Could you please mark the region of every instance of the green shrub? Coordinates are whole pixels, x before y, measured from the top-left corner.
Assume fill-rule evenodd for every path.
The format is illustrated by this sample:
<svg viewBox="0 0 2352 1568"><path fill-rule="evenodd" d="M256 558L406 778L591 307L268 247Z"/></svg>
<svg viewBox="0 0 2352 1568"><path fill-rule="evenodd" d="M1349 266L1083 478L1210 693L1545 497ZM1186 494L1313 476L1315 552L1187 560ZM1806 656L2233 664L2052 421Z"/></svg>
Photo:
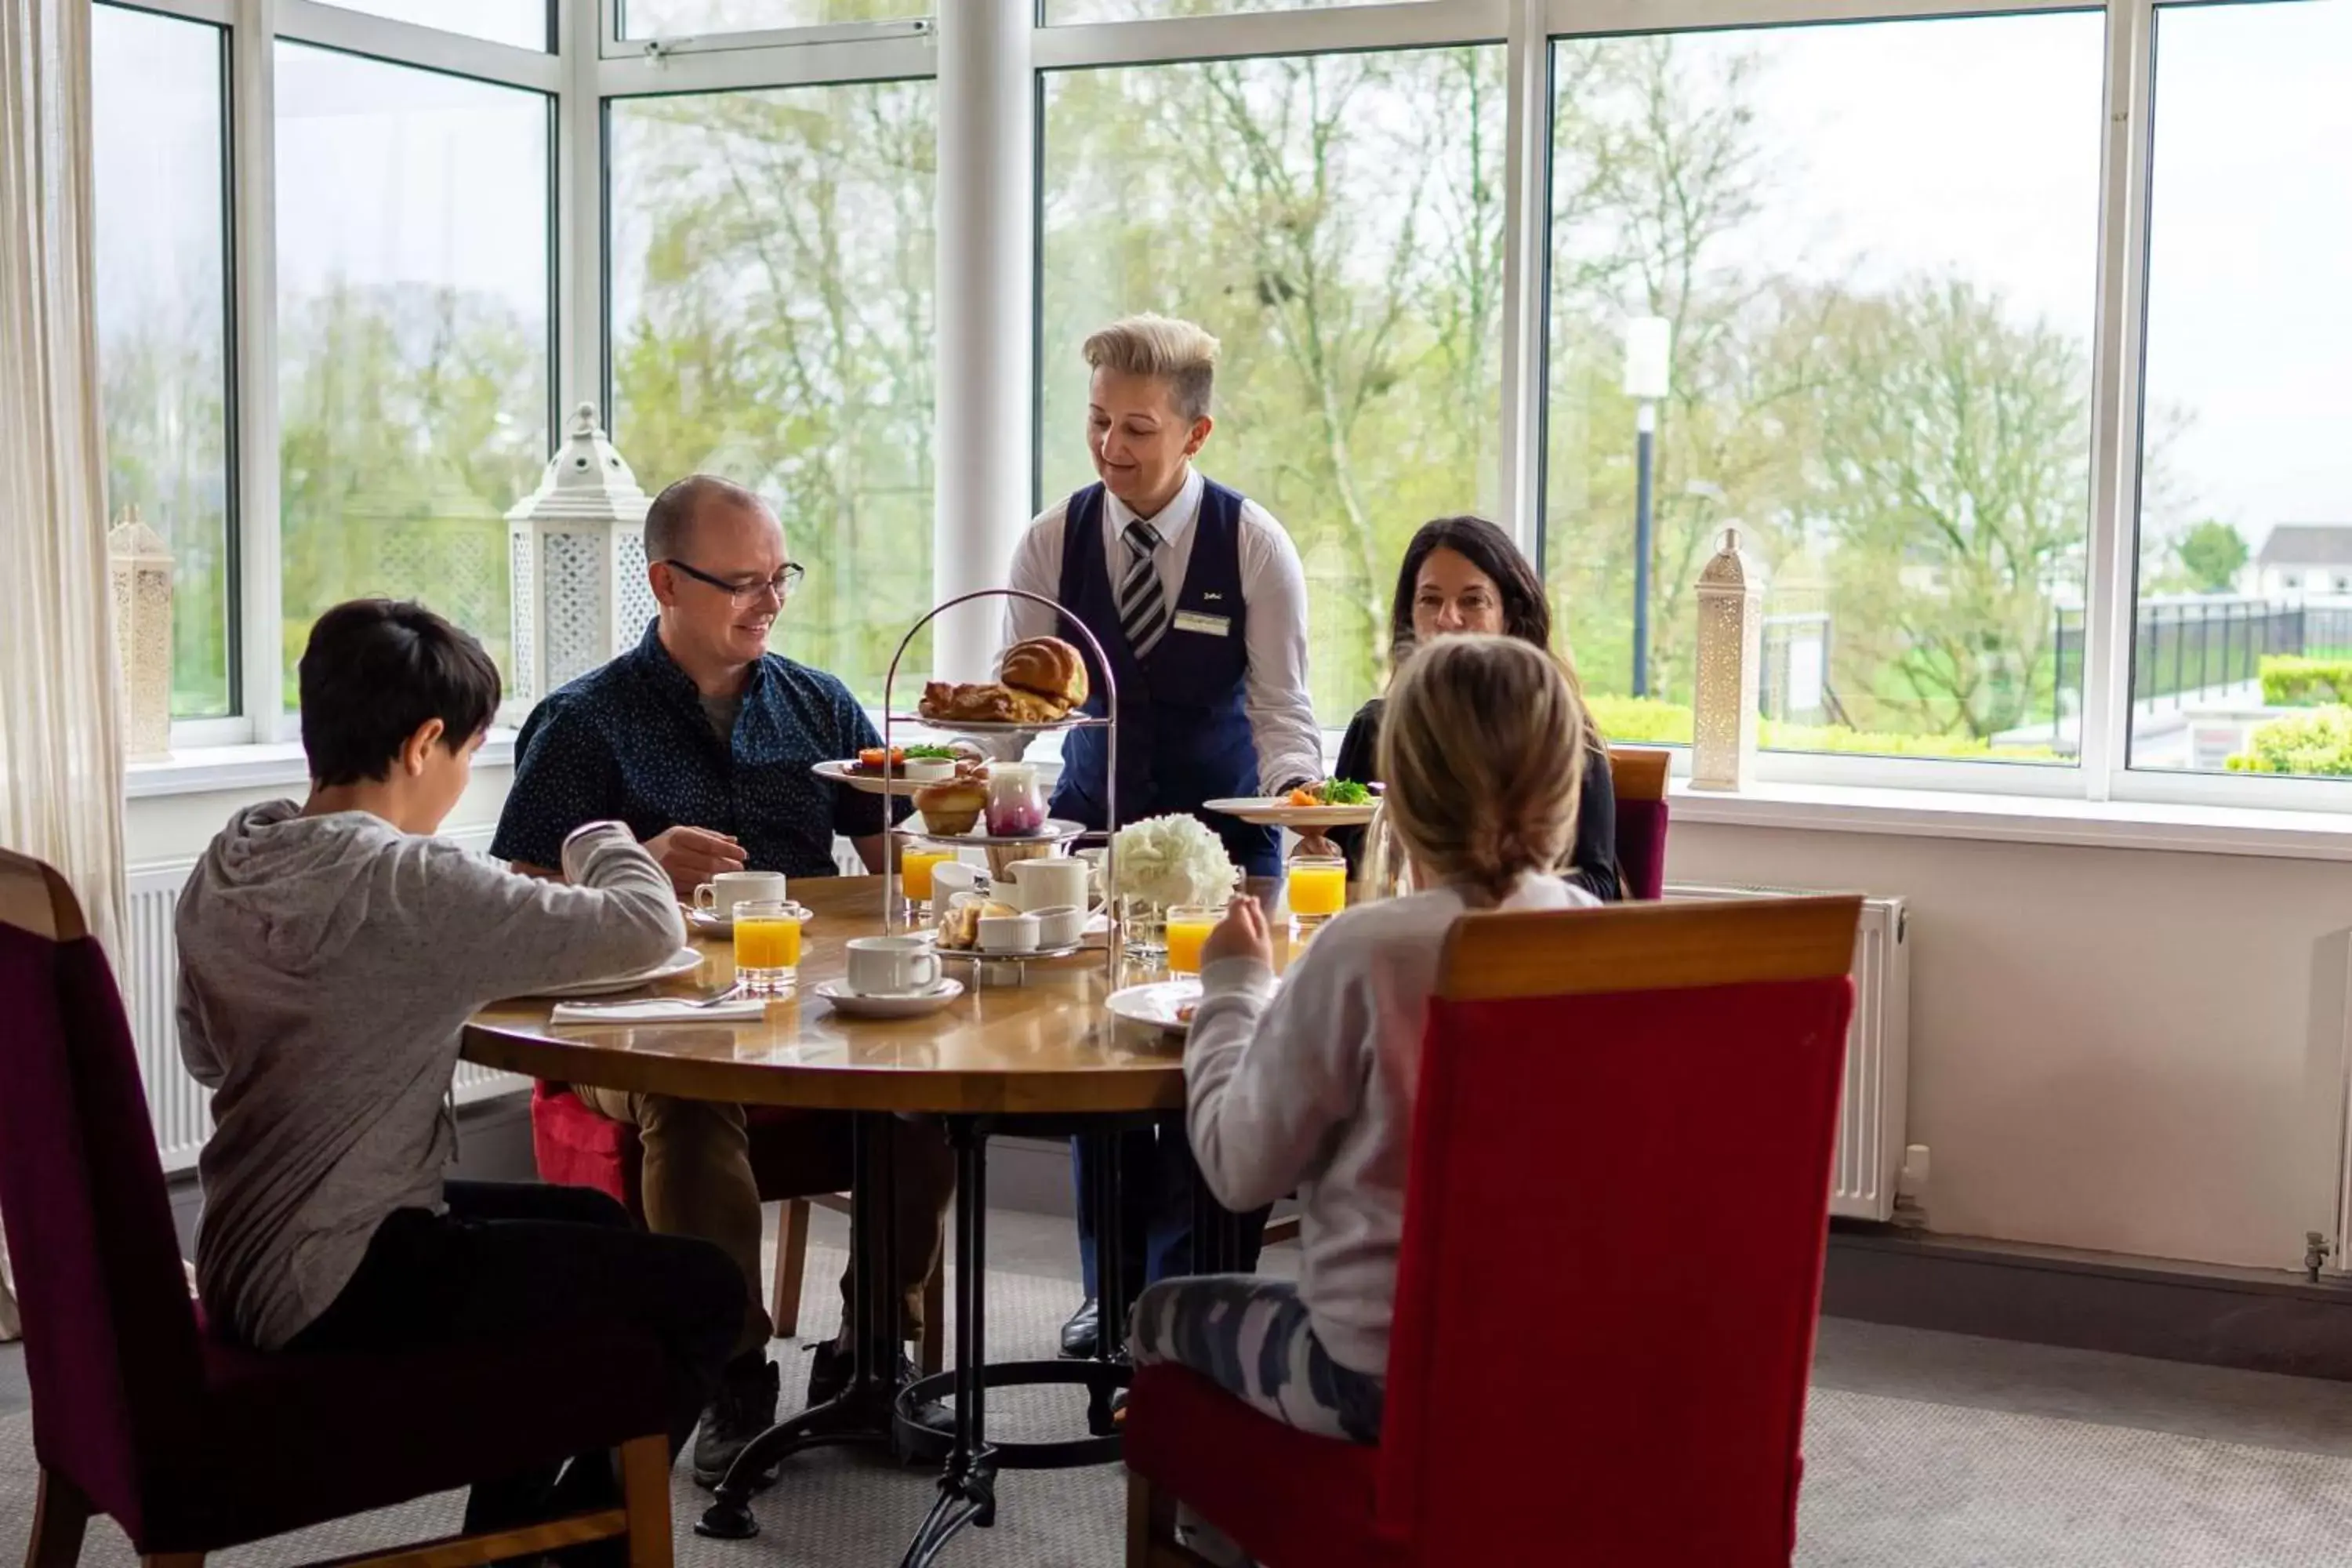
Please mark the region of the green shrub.
<svg viewBox="0 0 2352 1568"><path fill-rule="evenodd" d="M2249 738L2249 751L2229 757L2226 765L2231 772L2344 777L2352 775L2352 708L2336 704L2258 724Z"/></svg>
<svg viewBox="0 0 2352 1568"><path fill-rule="evenodd" d="M2300 656L2264 655L2260 661L2260 678L2264 702L2272 706L2300 707L2339 706L2352 701L2352 659Z"/></svg>
<svg viewBox="0 0 2352 1568"><path fill-rule="evenodd" d="M1759 724L1759 746L1786 751L1969 760L2063 761L2060 753L2046 746L1996 745L1986 740L1964 736L1859 731L1834 725L1796 725L1764 719ZM1594 695L1588 696L1588 705L1603 735L1614 744L1689 744L1694 728L1690 707L1657 700Z"/></svg>

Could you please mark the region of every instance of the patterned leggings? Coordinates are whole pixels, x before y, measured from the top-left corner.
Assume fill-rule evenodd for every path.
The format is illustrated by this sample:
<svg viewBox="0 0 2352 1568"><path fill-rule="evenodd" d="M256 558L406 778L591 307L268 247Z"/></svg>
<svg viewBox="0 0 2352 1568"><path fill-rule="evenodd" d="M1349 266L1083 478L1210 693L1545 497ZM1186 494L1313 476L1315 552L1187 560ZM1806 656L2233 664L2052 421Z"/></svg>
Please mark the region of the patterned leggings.
<svg viewBox="0 0 2352 1568"><path fill-rule="evenodd" d="M1172 1362L1199 1373L1262 1413L1307 1433L1369 1444L1379 1441L1384 1401L1384 1380L1335 1363L1315 1333L1294 1283L1255 1276L1223 1275L1171 1279L1153 1285L1138 1300L1130 1325L1129 1349L1137 1366Z"/></svg>

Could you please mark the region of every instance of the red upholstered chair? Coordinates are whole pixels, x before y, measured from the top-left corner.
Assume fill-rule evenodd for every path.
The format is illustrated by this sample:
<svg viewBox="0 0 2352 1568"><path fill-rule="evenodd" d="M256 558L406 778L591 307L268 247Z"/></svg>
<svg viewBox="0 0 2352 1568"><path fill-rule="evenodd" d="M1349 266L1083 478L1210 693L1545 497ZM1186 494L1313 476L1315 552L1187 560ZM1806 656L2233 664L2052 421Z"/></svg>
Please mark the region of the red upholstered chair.
<svg viewBox="0 0 2352 1568"><path fill-rule="evenodd" d="M666 1390L658 1346L635 1333L546 1333L485 1349L371 1354L265 1354L226 1347L205 1336L189 1297L132 1044L109 965L60 878L36 861L0 852L0 1204L18 1278L40 1483L27 1568L71 1568L93 1513L113 1517L150 1564L193 1568L209 1552L614 1446L621 1449L626 1507L499 1534L431 1543L434 1568L535 1555L568 1542L625 1535L636 1568L667 1568L671 1562Z"/></svg>
<svg viewBox="0 0 2352 1568"><path fill-rule="evenodd" d="M1610 747L1608 760L1616 804L1616 854L1629 900L1656 901L1663 897L1668 814L1666 796L1669 753L1661 750Z"/></svg>
<svg viewBox="0 0 2352 1568"><path fill-rule="evenodd" d="M1449 937L1420 1069L1383 1438L1376 1447L1306 1436L1255 1413L1189 1370L1163 1364L1139 1370L1126 1410L1130 1567L1192 1563L1169 1529L1176 1500L1190 1504L1266 1568L1402 1568L1537 1563L1599 1568L1785 1568L1792 1553L1801 1430L1818 1300L1859 899L1825 898L1466 917Z"/></svg>
<svg viewBox="0 0 2352 1568"><path fill-rule="evenodd" d="M852 1181L848 1124L845 1117L754 1106L748 1114L754 1176L763 1200L782 1203L770 1310L777 1337L796 1337L804 1276L811 1205L849 1212L843 1192ZM542 1182L587 1186L614 1196L642 1220L642 1151L636 1129L605 1117L577 1099L565 1085L535 1082L530 1107L535 1162ZM919 1362L926 1375L940 1371L943 1352L943 1274L935 1268L927 1285Z"/></svg>

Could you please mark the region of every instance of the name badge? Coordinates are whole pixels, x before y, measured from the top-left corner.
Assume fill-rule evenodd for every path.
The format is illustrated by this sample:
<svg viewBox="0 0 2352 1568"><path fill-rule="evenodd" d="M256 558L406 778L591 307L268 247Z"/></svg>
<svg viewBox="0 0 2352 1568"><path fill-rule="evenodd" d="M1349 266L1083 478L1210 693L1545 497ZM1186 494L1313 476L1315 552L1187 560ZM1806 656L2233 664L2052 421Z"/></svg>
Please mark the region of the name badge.
<svg viewBox="0 0 2352 1568"><path fill-rule="evenodd" d="M1173 616L1172 626L1175 630L1222 637L1231 636L1231 617L1191 612L1180 612Z"/></svg>

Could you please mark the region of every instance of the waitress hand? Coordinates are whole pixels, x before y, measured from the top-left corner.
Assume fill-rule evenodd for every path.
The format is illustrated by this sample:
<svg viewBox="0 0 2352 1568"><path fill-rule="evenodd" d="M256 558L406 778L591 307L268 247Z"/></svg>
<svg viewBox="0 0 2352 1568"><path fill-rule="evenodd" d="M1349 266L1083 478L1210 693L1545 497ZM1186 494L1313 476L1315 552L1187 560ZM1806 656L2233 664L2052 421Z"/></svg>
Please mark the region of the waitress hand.
<svg viewBox="0 0 2352 1568"><path fill-rule="evenodd" d="M1202 954L1202 969L1223 959L1251 958L1270 968L1273 961L1273 948L1262 907L1256 898L1239 893L1233 898L1224 917L1205 940Z"/></svg>
<svg viewBox="0 0 2352 1568"><path fill-rule="evenodd" d="M1290 852L1290 858L1339 858L1343 852L1319 830L1309 828L1297 831L1297 839Z"/></svg>

